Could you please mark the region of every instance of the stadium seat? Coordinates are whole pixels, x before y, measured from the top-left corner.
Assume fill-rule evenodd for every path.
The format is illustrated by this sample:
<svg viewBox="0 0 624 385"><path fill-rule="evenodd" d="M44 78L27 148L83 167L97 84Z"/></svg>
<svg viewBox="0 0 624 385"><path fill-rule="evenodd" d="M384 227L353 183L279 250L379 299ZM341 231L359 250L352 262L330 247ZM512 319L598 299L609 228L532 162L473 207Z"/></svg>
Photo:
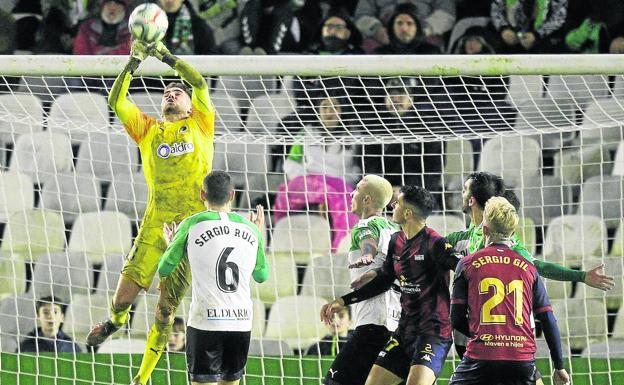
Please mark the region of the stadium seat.
<svg viewBox="0 0 624 385"><path fill-rule="evenodd" d="M47 131L37 133L21 135L17 140L15 146L14 155L11 159L10 164L10 170L26 174L32 179L35 184L45 184L50 178L54 178L58 173L71 171L73 167L73 158L70 140L66 135L55 133Z"/></svg>
<svg viewBox="0 0 624 385"><path fill-rule="evenodd" d="M506 101L513 105L517 106L529 101L539 98L541 98L544 91L545 84L542 75L511 75L509 82L509 89Z"/></svg>
<svg viewBox="0 0 624 385"><path fill-rule="evenodd" d="M454 180L462 180L462 184L465 176L474 171L474 151L472 143L467 140L452 140L444 143L444 156L443 177L444 185L447 186Z"/></svg>
<svg viewBox="0 0 624 385"><path fill-rule="evenodd" d="M514 126L515 130L527 133L534 133L547 128L553 127L570 127L574 125L575 108L572 106L565 106L559 105L550 98L544 97L530 100L519 105ZM574 130L555 134L543 134L535 139L541 142L542 149L556 149L565 143L569 143L575 136Z"/></svg>
<svg viewBox="0 0 624 385"><path fill-rule="evenodd" d="M313 258L307 267L304 275L301 294L320 297L331 300L345 294L350 291L350 285L351 281L348 266L348 257L344 255L324 256Z"/></svg>
<svg viewBox="0 0 624 385"><path fill-rule="evenodd" d="M1 329L0 330L0 352L8 353L12 353L17 351L19 346L16 336L8 334L3 333Z"/></svg>
<svg viewBox="0 0 624 385"><path fill-rule="evenodd" d="M561 109L584 110L587 104L598 98L606 97L609 92L608 77L599 75L568 75L564 76L554 75L549 76L547 93Z"/></svg>
<svg viewBox="0 0 624 385"><path fill-rule="evenodd" d="M580 199L579 214L596 216L602 218L608 229L615 229L620 224L620 220L624 217L624 179L619 176L603 175L605 176L595 176L588 179L582 184Z"/></svg>
<svg viewBox="0 0 624 385"><path fill-rule="evenodd" d="M12 213L22 211L34 207L34 200L33 181L28 175L17 172L0 172L0 222L6 222Z"/></svg>
<svg viewBox="0 0 624 385"><path fill-rule="evenodd" d="M266 310L264 305L262 301L253 297L252 301L253 305L253 310L252 327L251 334L252 338L260 338L263 336L266 325Z"/></svg>
<svg viewBox="0 0 624 385"><path fill-rule="evenodd" d="M33 273L33 287L35 298L42 298L51 295L64 300L69 301L75 294L89 294L92 286L92 271L90 267L86 256L81 253L71 253L61 252L47 254L36 263Z"/></svg>
<svg viewBox="0 0 624 385"><path fill-rule="evenodd" d="M572 291L572 283L568 281L558 281L550 279L543 279L547 292L548 296L550 300L564 300L571 297Z"/></svg>
<svg viewBox="0 0 624 385"><path fill-rule="evenodd" d="M61 216L57 213L52 211L40 209L31 209L13 213L9 218L3 237L3 241L0 250L9 253L19 253L22 258L27 262L36 261L42 256L48 253L65 250L65 228Z"/></svg>
<svg viewBox="0 0 624 385"><path fill-rule="evenodd" d="M116 289L122 268L126 257L122 254L109 254L104 256L104 259L101 268L96 288L96 292L100 294L107 294L112 297Z"/></svg>
<svg viewBox="0 0 624 385"><path fill-rule="evenodd" d="M132 241L131 226L130 220L125 214L111 211L101 211L103 212L82 213L78 215L74 224L70 238L68 248L69 252L82 252L88 255L92 263L102 263L106 254L127 254L130 250Z"/></svg>
<svg viewBox="0 0 624 385"><path fill-rule="evenodd" d="M618 145L616 152L612 171L612 175L620 176L624 176L624 141L621 141Z"/></svg>
<svg viewBox="0 0 624 385"><path fill-rule="evenodd" d="M536 251L536 227L534 223L531 218L525 217L520 217L515 232L520 240L524 245L528 252L532 255L534 255Z"/></svg>
<svg viewBox="0 0 624 385"><path fill-rule="evenodd" d="M619 257L624 257L624 221L621 221L616 231L610 253L609 254L610 256Z"/></svg>
<svg viewBox="0 0 624 385"><path fill-rule="evenodd" d="M612 92L613 92L613 96L620 99L624 98L624 76L622 75L616 75Z"/></svg>
<svg viewBox="0 0 624 385"><path fill-rule="evenodd" d="M461 231L466 230L464 219L458 216L452 215L430 215L426 221L427 226L432 229L439 233L440 235L445 236L452 232Z"/></svg>
<svg viewBox="0 0 624 385"><path fill-rule="evenodd" d="M350 236L347 236L343 238L339 244L335 253L337 255L348 255L351 244L351 240Z"/></svg>
<svg viewBox="0 0 624 385"><path fill-rule="evenodd" d="M285 91L277 94L266 94L254 99L249 110L246 125L247 131L252 133L273 134L276 132L279 124L283 118L294 112L297 103Z"/></svg>
<svg viewBox="0 0 624 385"><path fill-rule="evenodd" d="M295 355L293 351L288 345L285 341L262 338L263 339L253 339L250 341L249 354L251 356L265 357L270 356L276 356L281 357L286 356L290 356Z"/></svg>
<svg viewBox="0 0 624 385"><path fill-rule="evenodd" d="M331 251L330 226L328 220L318 215L299 214L287 216L276 223L274 227L273 238L271 249L276 255L292 257L298 264L306 264L315 256L330 255Z"/></svg>
<svg viewBox="0 0 624 385"><path fill-rule="evenodd" d="M524 186L526 178L534 177L541 168L541 148L535 139L527 137L516 137L509 136L505 137L497 137L486 141L483 147L479 167L479 171L488 171L503 177L508 186L519 187Z"/></svg>
<svg viewBox="0 0 624 385"><path fill-rule="evenodd" d="M582 357L595 358L600 358L619 359L624 358L624 340L610 339L605 342L590 344L581 354Z"/></svg>
<svg viewBox="0 0 624 385"><path fill-rule="evenodd" d="M90 330L92 325L98 322L104 321L110 317L109 311L112 298L101 294L76 294L72 296L71 302L68 307L66 312L64 326L63 328L65 332L73 336L74 340L79 341L83 341L86 337ZM117 335L121 335L125 330L120 330Z"/></svg>
<svg viewBox="0 0 624 385"><path fill-rule="evenodd" d="M587 271L604 263L604 270L606 274L614 277L615 283L614 288L606 292L586 285L579 285L576 289L575 298L584 298L597 299L606 302L607 309L617 309L622 305L623 297L623 281L624 277L623 270L623 264L624 260L620 257L598 257L585 259L582 266L583 270Z"/></svg>
<svg viewBox="0 0 624 385"><path fill-rule="evenodd" d="M35 300L31 292L5 298L0 303L0 330L4 333L17 336L18 341L22 339L36 327L36 317Z"/></svg>
<svg viewBox="0 0 624 385"><path fill-rule="evenodd" d="M624 138L622 128L621 118L624 117L624 105L621 100L611 98L594 100L586 109L581 127L581 143L588 144L599 144L610 150L616 150L619 144Z"/></svg>
<svg viewBox="0 0 624 385"><path fill-rule="evenodd" d="M0 97L0 116L15 117L20 119L9 119L0 121L0 141L4 143L15 143L16 139L21 135L39 132L43 130L43 116L44 112L41 100L37 96L30 94L2 94Z"/></svg>
<svg viewBox="0 0 624 385"><path fill-rule="evenodd" d="M297 280L297 268L293 257L267 255L268 261L270 266L269 277L265 282L259 284L252 280L251 289L252 297L260 299L264 303L268 305L274 303L277 299L296 294Z"/></svg>
<svg viewBox="0 0 624 385"><path fill-rule="evenodd" d="M567 340L571 348L577 350L583 350L589 343L606 341L607 331L607 319L606 310L603 302L590 299L578 299L574 298L564 300L552 301L553 312L558 322L562 340Z"/></svg>
<svg viewBox="0 0 624 385"><path fill-rule="evenodd" d="M559 177L551 176L535 177L535 183L527 183L524 187L514 189L521 203L521 210L525 218L529 218L538 226L543 226L548 224L552 218L570 213L573 202L573 193L571 188L567 185L563 184Z"/></svg>
<svg viewBox="0 0 624 385"><path fill-rule="evenodd" d="M242 135L240 139L235 142L227 143L216 142L215 147L215 159L213 169L219 169L224 170L230 173L234 182L235 186L248 186L249 179L257 175L266 175L270 168L270 163L268 155L269 151L266 144L254 143L254 139L250 136Z"/></svg>
<svg viewBox="0 0 624 385"><path fill-rule="evenodd" d="M243 123L241 119L239 107L237 99L224 91L216 91L211 93L211 99L215 107L217 114L215 125L215 129L216 131L224 134L240 132L243 127Z"/></svg>
<svg viewBox="0 0 624 385"><path fill-rule="evenodd" d="M142 338L126 338L122 337L122 338L109 339L100 345L97 353L104 354L118 353L129 354L142 354L145 352L146 344L146 339Z"/></svg>
<svg viewBox="0 0 624 385"><path fill-rule="evenodd" d="M80 144L76 164L76 171L83 173L90 173L100 180L115 183L119 175L125 175L137 172L139 167L138 154L138 148L127 134L96 132L98 133L89 133L87 138Z"/></svg>
<svg viewBox="0 0 624 385"><path fill-rule="evenodd" d="M545 338L536 338L536 351L535 358L540 359L540 358L549 359L550 357L550 351L546 342ZM561 339L562 357L566 358L570 357L570 349L566 341L562 340Z"/></svg>
<svg viewBox="0 0 624 385"><path fill-rule="evenodd" d="M52 105L48 119L48 129L53 132L64 134L69 136L73 144L79 144L87 138L89 133L100 131L104 128L108 127L109 119L109 111L107 101L105 96L101 94L86 92L74 92L58 96Z"/></svg>
<svg viewBox="0 0 624 385"><path fill-rule="evenodd" d="M105 210L122 212L128 216L133 221L138 222L142 220L146 208L148 196L148 190L144 175L141 171L130 174L119 174L115 176L114 182L110 184L104 206Z"/></svg>
<svg viewBox="0 0 624 385"><path fill-rule="evenodd" d="M562 263L568 266L581 266L583 258L606 254L607 250L606 227L600 218L594 216L568 215L564 215L553 219L549 224L544 241L544 254L547 260Z"/></svg>
<svg viewBox="0 0 624 385"><path fill-rule="evenodd" d="M89 212L99 211L101 208L101 186L91 173L58 173L45 184L42 189L40 205L44 209L56 211L62 215L63 219L66 224L71 224L79 214Z"/></svg>
<svg viewBox="0 0 624 385"><path fill-rule="evenodd" d="M327 301L319 297L307 296L292 296L281 298L274 303L271 308L264 338L284 340L291 347L295 350L304 350L324 336L325 330L323 324L319 321L318 316L320 309Z"/></svg>
<svg viewBox="0 0 624 385"><path fill-rule="evenodd" d="M1 300L7 297L14 296L24 293L26 289L26 266L22 258L17 254L8 253L4 252L0 252L0 300Z"/></svg>
<svg viewBox="0 0 624 385"><path fill-rule="evenodd" d="M611 156L609 151L605 151L600 144L594 144L592 145L585 145L556 152L554 156L554 175L561 178L562 182L567 185L577 185L592 176L600 175L607 174L610 163Z"/></svg>

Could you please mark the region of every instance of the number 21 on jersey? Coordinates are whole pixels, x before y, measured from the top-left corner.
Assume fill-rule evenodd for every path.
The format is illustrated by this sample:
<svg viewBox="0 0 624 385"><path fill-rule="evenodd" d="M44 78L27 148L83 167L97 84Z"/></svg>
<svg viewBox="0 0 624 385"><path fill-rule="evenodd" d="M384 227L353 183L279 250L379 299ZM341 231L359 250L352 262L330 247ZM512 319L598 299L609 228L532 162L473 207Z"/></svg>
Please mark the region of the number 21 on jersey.
<svg viewBox="0 0 624 385"><path fill-rule="evenodd" d="M524 321L522 312L523 308L523 280L514 280L505 285L500 279L491 277L481 279L479 286L479 291L481 295L488 295L490 292L490 288L493 288L493 294L483 305L481 311L481 324L506 324L507 320L507 315L503 314L492 314L493 309L504 301L506 296L512 294L514 295L514 321L516 325L522 325Z"/></svg>

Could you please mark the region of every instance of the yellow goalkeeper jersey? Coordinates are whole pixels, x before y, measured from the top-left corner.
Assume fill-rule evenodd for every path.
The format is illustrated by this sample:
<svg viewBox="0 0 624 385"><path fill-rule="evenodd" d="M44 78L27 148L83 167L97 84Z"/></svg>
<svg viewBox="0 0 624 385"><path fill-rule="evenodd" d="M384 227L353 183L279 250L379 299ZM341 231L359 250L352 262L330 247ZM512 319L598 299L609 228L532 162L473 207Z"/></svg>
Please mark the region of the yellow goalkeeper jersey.
<svg viewBox="0 0 624 385"><path fill-rule="evenodd" d="M162 247L162 227L164 222L180 221L191 214L206 210L200 198L200 192L204 176L212 169L214 138L215 110L209 98L207 88L201 89L193 88L192 105L192 113L188 118L173 122L157 120L143 113L133 104L126 100L117 103L115 111L126 130L139 147L141 155L143 170L148 187L148 201L145 215L143 219L141 233L145 233L146 227L151 228L161 236L139 236L138 241ZM124 86L129 86L130 76L124 78Z"/></svg>

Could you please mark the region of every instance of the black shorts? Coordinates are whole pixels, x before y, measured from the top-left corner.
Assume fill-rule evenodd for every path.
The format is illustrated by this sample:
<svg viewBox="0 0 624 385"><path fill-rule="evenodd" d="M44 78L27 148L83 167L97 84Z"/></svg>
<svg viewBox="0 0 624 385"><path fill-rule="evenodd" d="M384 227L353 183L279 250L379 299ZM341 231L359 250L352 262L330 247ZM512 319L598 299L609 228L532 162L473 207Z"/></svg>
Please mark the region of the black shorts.
<svg viewBox="0 0 624 385"><path fill-rule="evenodd" d="M496 385L535 385L537 378L537 372L534 361L494 361L476 360L464 357L461 362L456 368L454 373L451 378L449 385L479 385L483 384Z"/></svg>
<svg viewBox="0 0 624 385"><path fill-rule="evenodd" d="M186 345L186 353L188 370L191 381L203 383L223 381L234 381L240 379L243 375L248 355L251 332L206 331L187 326Z"/></svg>
<svg viewBox="0 0 624 385"><path fill-rule="evenodd" d="M355 329L351 337L335 358L323 382L326 385L364 385L374 362L378 354L383 348L391 333L385 326L369 324L360 326Z"/></svg>
<svg viewBox="0 0 624 385"><path fill-rule="evenodd" d="M395 332L379 354L375 364L391 372L401 378L406 379L412 365L422 365L431 368L437 378L439 374L452 344L452 337L448 339L430 335L422 335L411 337L405 337Z"/></svg>

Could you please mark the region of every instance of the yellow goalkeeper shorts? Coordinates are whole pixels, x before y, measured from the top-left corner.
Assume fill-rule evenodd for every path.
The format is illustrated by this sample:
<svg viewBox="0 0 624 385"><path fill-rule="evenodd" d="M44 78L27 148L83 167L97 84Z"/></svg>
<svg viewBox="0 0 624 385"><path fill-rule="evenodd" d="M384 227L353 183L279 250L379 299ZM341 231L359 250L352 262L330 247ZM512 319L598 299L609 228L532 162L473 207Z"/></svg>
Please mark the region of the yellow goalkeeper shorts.
<svg viewBox="0 0 624 385"><path fill-rule="evenodd" d="M153 279L156 274L160 259L166 248L166 243L163 238L162 229L158 228L142 228L139 235L136 239L132 249L128 255L121 272L124 276L130 279L145 290L147 290L151 287ZM180 299L184 296L191 282L191 272L187 257L185 256L171 276L166 279L162 288L167 291L167 296L171 298ZM178 306L174 302L173 305Z"/></svg>

